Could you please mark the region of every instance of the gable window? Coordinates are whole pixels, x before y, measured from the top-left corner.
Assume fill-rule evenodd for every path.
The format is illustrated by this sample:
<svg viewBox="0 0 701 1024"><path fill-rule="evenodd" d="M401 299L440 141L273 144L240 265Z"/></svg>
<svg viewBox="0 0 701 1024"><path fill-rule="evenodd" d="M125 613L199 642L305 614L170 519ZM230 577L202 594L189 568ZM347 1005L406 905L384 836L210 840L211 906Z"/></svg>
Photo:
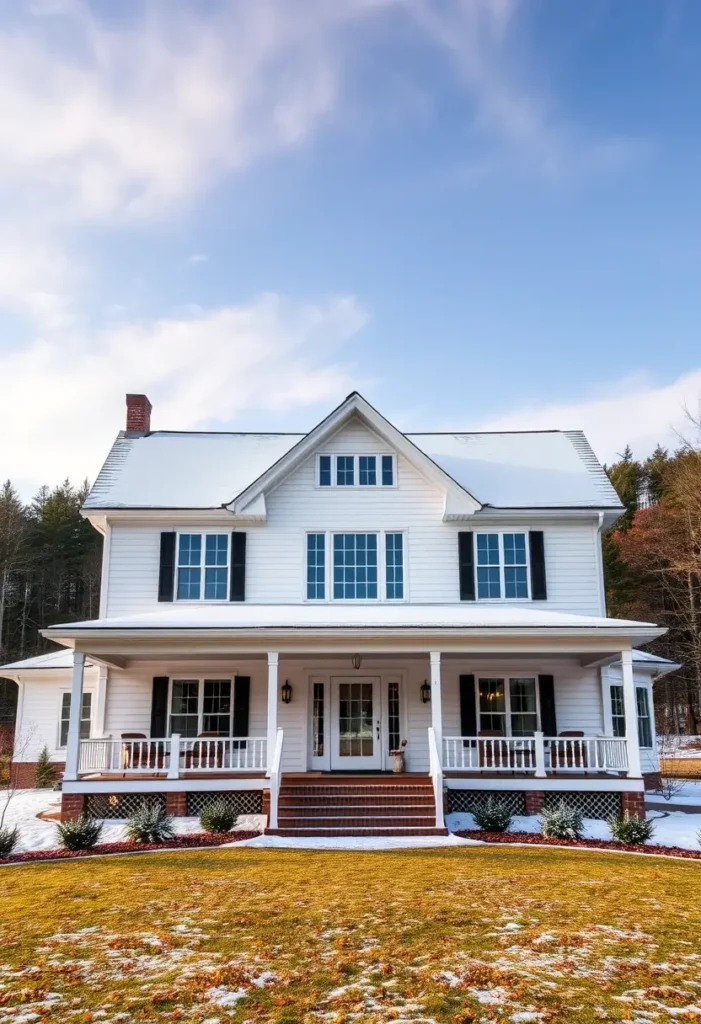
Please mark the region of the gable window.
<svg viewBox="0 0 701 1024"><path fill-rule="evenodd" d="M386 599L391 600L400 600L404 598L403 537L402 533L387 533L385 537L386 559Z"/></svg>
<svg viewBox="0 0 701 1024"><path fill-rule="evenodd" d="M178 535L177 587L177 600L226 600L229 574L229 534L187 534L183 533Z"/></svg>
<svg viewBox="0 0 701 1024"><path fill-rule="evenodd" d="M337 486L354 486L354 456L337 456L336 465L336 480Z"/></svg>
<svg viewBox="0 0 701 1024"><path fill-rule="evenodd" d="M169 735L178 734L185 738L195 738L199 736L232 736L232 679L173 679L171 689L169 721Z"/></svg>
<svg viewBox="0 0 701 1024"><path fill-rule="evenodd" d="M325 533L313 533L307 535L307 600L324 600L326 595L325 580Z"/></svg>
<svg viewBox="0 0 701 1024"><path fill-rule="evenodd" d="M319 487L393 487L396 479L395 456L391 454L375 455L338 455L322 454L317 457L316 481Z"/></svg>
<svg viewBox="0 0 701 1024"><path fill-rule="evenodd" d="M333 595L335 599L377 599L378 595L377 533L348 533L333 535Z"/></svg>
<svg viewBox="0 0 701 1024"><path fill-rule="evenodd" d="M71 697L71 692L64 692L62 695L61 704L59 738L59 747L64 748L67 744L70 717ZM80 739L89 739L91 726L92 694L88 692L84 692L82 696L81 714L80 721L80 731L79 735Z"/></svg>
<svg viewBox="0 0 701 1024"><path fill-rule="evenodd" d="M376 486L377 482L376 463L376 456L359 456L359 472L358 477L360 486Z"/></svg>
<svg viewBox="0 0 701 1024"><path fill-rule="evenodd" d="M507 599L529 599L527 549L525 533L478 533L476 536L477 594L478 599L499 599L503 596Z"/></svg>
<svg viewBox="0 0 701 1024"><path fill-rule="evenodd" d="M648 687L636 687L636 701L638 740L641 748L649 748L653 747L652 736L652 727ZM626 724L623 685L614 683L610 688L612 727L613 736L623 738L626 734Z"/></svg>
<svg viewBox="0 0 701 1024"><path fill-rule="evenodd" d="M538 709L536 687L536 678L530 677L494 678L479 678L478 695L479 726L480 734L503 736L524 737L532 736L538 730Z"/></svg>

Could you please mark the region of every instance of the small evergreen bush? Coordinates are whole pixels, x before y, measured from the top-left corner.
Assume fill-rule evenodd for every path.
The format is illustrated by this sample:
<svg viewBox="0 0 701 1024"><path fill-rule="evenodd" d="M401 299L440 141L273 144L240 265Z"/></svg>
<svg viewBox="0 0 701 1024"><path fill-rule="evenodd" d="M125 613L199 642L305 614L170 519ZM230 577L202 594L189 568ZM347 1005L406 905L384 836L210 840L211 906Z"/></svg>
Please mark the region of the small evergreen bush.
<svg viewBox="0 0 701 1024"><path fill-rule="evenodd" d="M490 795L484 802L476 806L472 812L473 818L480 829L487 832L504 832L508 830L511 823L511 814L506 802Z"/></svg>
<svg viewBox="0 0 701 1024"><path fill-rule="evenodd" d="M607 823L613 838L619 842L631 845L641 845L652 838L655 826L653 821L632 816L627 813L609 818Z"/></svg>
<svg viewBox="0 0 701 1024"><path fill-rule="evenodd" d="M19 840L19 833L17 828L2 827L0 830L0 857L4 857L10 855L13 851Z"/></svg>
<svg viewBox="0 0 701 1024"><path fill-rule="evenodd" d="M562 800L555 807L543 810L541 816L541 833L548 838L565 839L581 839L583 835L583 816L580 810L572 807Z"/></svg>
<svg viewBox="0 0 701 1024"><path fill-rule="evenodd" d="M217 799L206 805L203 809L200 815L200 823L203 830L210 833L221 833L230 831L236 821L237 815L224 799Z"/></svg>
<svg viewBox="0 0 701 1024"><path fill-rule="evenodd" d="M175 834L172 818L166 812L162 806L144 801L139 809L128 819L126 827L126 835L129 840L140 843L155 843L164 842L173 838Z"/></svg>
<svg viewBox="0 0 701 1024"><path fill-rule="evenodd" d="M60 823L57 827L59 842L62 847L71 851L91 849L96 846L102 832L103 824L84 814L76 819Z"/></svg>
<svg viewBox="0 0 701 1024"><path fill-rule="evenodd" d="M35 773L35 783L37 788L48 788L54 785L56 777L56 772L54 764L50 761L50 753L48 748L45 744L38 756Z"/></svg>

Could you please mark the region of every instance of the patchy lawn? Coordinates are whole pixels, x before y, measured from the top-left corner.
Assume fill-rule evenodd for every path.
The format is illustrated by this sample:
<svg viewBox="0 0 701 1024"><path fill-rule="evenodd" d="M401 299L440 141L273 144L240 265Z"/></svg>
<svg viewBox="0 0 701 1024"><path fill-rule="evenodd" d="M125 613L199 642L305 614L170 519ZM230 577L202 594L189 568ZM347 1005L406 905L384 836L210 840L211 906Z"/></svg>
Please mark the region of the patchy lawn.
<svg viewBox="0 0 701 1024"><path fill-rule="evenodd" d="M568 1022L615 1021L662 1022L701 1018L701 868L698 864L569 851L474 847L456 850L361 853L240 849L177 853L0 869L0 1024L25 1024L39 1020L125 1024L144 1021L275 1021L283 1024L394 1022L547 1021Z"/></svg>

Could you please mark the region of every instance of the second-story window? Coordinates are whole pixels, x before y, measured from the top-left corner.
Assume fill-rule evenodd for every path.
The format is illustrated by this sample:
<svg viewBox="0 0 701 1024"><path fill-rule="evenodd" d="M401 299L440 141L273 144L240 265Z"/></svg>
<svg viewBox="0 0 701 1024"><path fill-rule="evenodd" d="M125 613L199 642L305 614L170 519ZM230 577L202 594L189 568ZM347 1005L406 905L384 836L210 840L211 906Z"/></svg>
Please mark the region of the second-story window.
<svg viewBox="0 0 701 1024"><path fill-rule="evenodd" d="M178 538L177 587L177 600L202 600L223 601L227 599L229 568L229 534L207 534L181 533Z"/></svg>
<svg viewBox="0 0 701 1024"><path fill-rule="evenodd" d="M527 549L525 533L485 533L476 535L477 595L478 599L529 599Z"/></svg>
<svg viewBox="0 0 701 1024"><path fill-rule="evenodd" d="M394 487L396 478L395 456L391 454L375 455L336 455L322 454L317 457L316 481L319 487Z"/></svg>

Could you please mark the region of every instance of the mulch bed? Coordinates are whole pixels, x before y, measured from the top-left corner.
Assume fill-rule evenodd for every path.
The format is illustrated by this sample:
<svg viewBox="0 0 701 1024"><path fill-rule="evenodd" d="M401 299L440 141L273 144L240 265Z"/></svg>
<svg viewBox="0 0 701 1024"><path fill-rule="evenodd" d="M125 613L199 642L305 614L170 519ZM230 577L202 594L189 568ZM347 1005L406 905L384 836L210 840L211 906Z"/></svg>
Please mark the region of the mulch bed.
<svg viewBox="0 0 701 1024"><path fill-rule="evenodd" d="M182 848L214 847L257 837L261 833L237 831L226 833L199 833L179 835L166 842L158 843L137 843L128 841L100 844L88 850L71 851L61 848L57 849L26 851L0 858L0 865L14 863L71 859L89 856L128 853L133 853Z"/></svg>
<svg viewBox="0 0 701 1024"><path fill-rule="evenodd" d="M691 859L701 859L701 851L689 850L681 848L647 844L643 845L626 844L615 841L587 839L578 840L549 838L538 833L510 832L500 833L471 830L454 833L463 838L478 839L487 843L498 843L507 844L519 843L543 846L552 846L612 850L635 853L661 855L672 857Z"/></svg>

